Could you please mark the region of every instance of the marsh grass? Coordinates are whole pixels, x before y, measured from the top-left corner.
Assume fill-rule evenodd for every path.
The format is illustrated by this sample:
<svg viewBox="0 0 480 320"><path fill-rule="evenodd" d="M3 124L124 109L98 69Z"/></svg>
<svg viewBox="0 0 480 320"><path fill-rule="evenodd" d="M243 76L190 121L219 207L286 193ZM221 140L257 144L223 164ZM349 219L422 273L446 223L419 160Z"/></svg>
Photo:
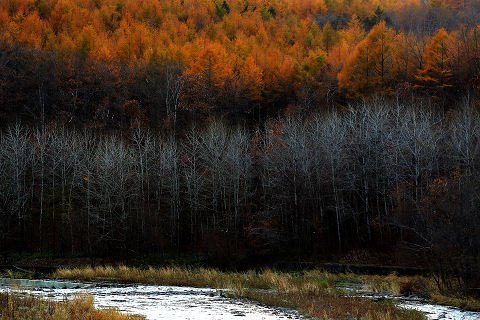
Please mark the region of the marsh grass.
<svg viewBox="0 0 480 320"><path fill-rule="evenodd" d="M208 287L222 289L229 289L226 294L233 297L251 299L268 305L293 308L297 309L306 315L322 319L361 319L384 320L416 320L425 319L420 312L401 310L392 304L378 303L370 300L345 297L343 293L335 287L337 282L344 281L349 281L352 277L345 275L334 275L319 271L310 271L298 273L285 273L268 270L257 273L252 271L243 273L223 272L211 269L167 268L156 269L152 268L144 269L121 266L122 267L105 267L66 269L59 269L52 276L65 279L100 280L183 286Z"/></svg>
<svg viewBox="0 0 480 320"><path fill-rule="evenodd" d="M122 314L113 309L95 309L93 297L86 295L79 295L70 300L62 302L57 302L19 294L5 293L0 293L0 320L140 320L145 318L138 316L128 315Z"/></svg>
<svg viewBox="0 0 480 320"><path fill-rule="evenodd" d="M431 278L420 276L399 276L395 274L391 274L386 276L370 275L364 275L360 276L350 275L357 281L364 283L369 291L378 292L382 292L405 296L414 295L425 298L430 298L431 294L437 290L436 282Z"/></svg>
<svg viewBox="0 0 480 320"><path fill-rule="evenodd" d="M376 303L369 300L357 298L350 298L340 295L328 293L312 294L308 294L300 292L296 293L289 293L273 292L267 293L259 291L249 290L239 297L258 301L264 304L297 309L306 315L319 319L348 319L383 320L425 320L424 315L416 311L400 309L391 303Z"/></svg>
<svg viewBox="0 0 480 320"><path fill-rule="evenodd" d="M338 276L342 281L349 282L363 283L368 291L386 293L394 295L409 296L417 296L428 300L433 303L443 305L456 307L467 310L476 311L480 311L480 299L459 294L455 292L447 294L440 291L434 279L430 277L420 276L399 276L396 274L391 274L387 276L371 275L362 275L347 274Z"/></svg>
<svg viewBox="0 0 480 320"><path fill-rule="evenodd" d="M474 311L480 311L480 299L475 298L471 297L455 296L446 296L439 293L433 293L431 296L431 300L436 303L442 305L454 306L462 309Z"/></svg>
<svg viewBox="0 0 480 320"><path fill-rule="evenodd" d="M314 271L305 273L284 273L267 270L258 273L251 271L242 273L230 272L223 272L213 269L207 269L201 268L197 269L169 267L156 269L152 268L143 269L123 266L117 267L107 267L61 269L57 270L52 276L56 278L69 279L77 279L90 281L95 280L103 280L110 281L143 283L165 285L222 288L238 288L275 289L284 292L292 292L303 291L316 292L328 288L333 288L336 279L323 272Z"/></svg>

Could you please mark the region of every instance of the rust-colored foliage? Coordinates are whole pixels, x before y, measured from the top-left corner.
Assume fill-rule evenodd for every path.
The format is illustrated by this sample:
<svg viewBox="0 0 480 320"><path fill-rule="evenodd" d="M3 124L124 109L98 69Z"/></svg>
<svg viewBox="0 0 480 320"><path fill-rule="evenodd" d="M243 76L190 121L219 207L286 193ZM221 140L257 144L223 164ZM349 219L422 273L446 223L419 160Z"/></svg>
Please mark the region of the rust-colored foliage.
<svg viewBox="0 0 480 320"><path fill-rule="evenodd" d="M426 4L417 0L400 1L292 0L229 0L224 2L207 0L123 0L85 1L63 0L8 0L0 2L0 41L12 46L18 44L28 47L56 52L64 59L123 64L129 66L145 66L156 57L181 64L194 87L190 91L209 97L232 97L234 103L265 104L282 99L284 107L293 101L328 95L337 84L352 97L365 97L375 94L391 94L406 83L415 83L427 89L450 86L450 78L457 76L451 66L448 43L457 43L457 73L469 73L472 69L467 65L477 52L475 31L449 32L441 29L432 37L415 34L403 34L401 28L389 26L389 16L395 16L401 21L407 19L406 15L435 7L442 7L460 10L466 6L465 1L430 1ZM210 100L188 99L192 103L183 107L190 109L203 104L215 104ZM463 82L472 81L477 75L460 76ZM464 39L470 43L458 42Z"/></svg>
<svg viewBox="0 0 480 320"><path fill-rule="evenodd" d="M416 78L422 87L430 87L438 89L444 89L452 86L451 81L452 75L451 42L450 44L451 38L445 29L440 29L430 40L426 47L423 57L425 62L423 67L419 69Z"/></svg>
<svg viewBox="0 0 480 320"><path fill-rule="evenodd" d="M344 88L353 96L364 95L375 91L387 93L391 83L396 77L394 65L395 61L394 57L395 53L395 32L391 29L387 27L385 22L382 22L377 25L369 32L368 36L357 45L340 73L338 77L340 87Z"/></svg>

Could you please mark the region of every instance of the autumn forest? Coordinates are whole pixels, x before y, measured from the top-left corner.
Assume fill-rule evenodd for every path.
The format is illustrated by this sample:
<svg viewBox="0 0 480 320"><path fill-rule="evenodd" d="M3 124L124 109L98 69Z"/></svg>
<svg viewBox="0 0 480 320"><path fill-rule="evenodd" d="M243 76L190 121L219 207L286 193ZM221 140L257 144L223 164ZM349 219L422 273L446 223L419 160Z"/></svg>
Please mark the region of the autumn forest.
<svg viewBox="0 0 480 320"><path fill-rule="evenodd" d="M478 90L480 61L480 30L478 24L478 1L430 1L426 4L419 0L392 1L326 0L264 0L260 1L234 0L170 0L166 1L146 0L4 0L0 5L1 83L0 118L9 119L16 117L37 121L43 107L47 119L112 127L127 126L137 122L157 127L174 126L181 111L192 110L207 116L214 113L240 115L247 118L276 114L287 108L324 109L353 100L379 95L409 97L413 95L431 98L433 102L446 106L461 93Z"/></svg>
<svg viewBox="0 0 480 320"><path fill-rule="evenodd" d="M423 266L435 271L444 287L450 287L452 273L462 289L479 284L480 172L480 0L2 0L0 10L0 253L16 251L71 256L198 254L217 260L348 259L352 262Z"/></svg>

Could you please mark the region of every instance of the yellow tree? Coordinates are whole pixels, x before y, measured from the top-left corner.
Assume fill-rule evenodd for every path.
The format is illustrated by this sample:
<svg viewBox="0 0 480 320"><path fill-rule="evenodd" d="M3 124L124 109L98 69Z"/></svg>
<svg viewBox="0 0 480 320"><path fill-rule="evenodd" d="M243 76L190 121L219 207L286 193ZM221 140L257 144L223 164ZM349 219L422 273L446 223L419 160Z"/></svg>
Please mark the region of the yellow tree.
<svg viewBox="0 0 480 320"><path fill-rule="evenodd" d="M67 0L59 0L55 5L51 14L49 18L49 21L55 34L58 34L62 32L72 32L72 23L74 19L75 13L75 8L73 3Z"/></svg>
<svg viewBox="0 0 480 320"><path fill-rule="evenodd" d="M423 55L424 63L422 68L418 69L416 78L420 87L434 89L445 89L451 86L452 71L451 68L451 61L449 45L450 39L448 32L442 28L432 37L426 47Z"/></svg>
<svg viewBox="0 0 480 320"><path fill-rule="evenodd" d="M358 44L338 75L339 86L347 91L349 96L356 97L366 96L374 92L377 93L388 94L391 90L391 85L396 76L394 64L395 32L391 29L387 27L385 22L379 22L370 32L367 37Z"/></svg>
<svg viewBox="0 0 480 320"><path fill-rule="evenodd" d="M414 82L417 69L421 66L423 61L422 56L418 49L418 40L416 36L412 34L405 34L400 32L397 36L397 42L396 56L395 54L396 61L395 65L397 69L398 79L404 82L410 83Z"/></svg>
<svg viewBox="0 0 480 320"><path fill-rule="evenodd" d="M263 72L257 64L252 56L248 56L242 68L240 69L239 76L240 81L242 87L245 91L246 96L252 101L260 101L263 90L264 83L263 82Z"/></svg>
<svg viewBox="0 0 480 320"><path fill-rule="evenodd" d="M21 27L21 32L18 36L17 40L21 43L28 46L38 48L46 48L48 43L53 41L53 35L47 24L42 20L40 18L36 12L33 12L26 17L23 21Z"/></svg>
<svg viewBox="0 0 480 320"><path fill-rule="evenodd" d="M346 42L349 46L354 46L358 44L359 42L365 38L365 32L363 28L362 24L358 16L354 15L353 15L350 21L345 29L339 31L338 33L341 39Z"/></svg>
<svg viewBox="0 0 480 320"><path fill-rule="evenodd" d="M327 7L324 2L323 0L304 0L300 1L292 1L288 2L289 8L291 10L298 15L302 17L305 17L318 14L323 13L327 11Z"/></svg>
<svg viewBox="0 0 480 320"><path fill-rule="evenodd" d="M316 103L320 97L325 96L326 91L324 90L325 86L324 81L326 77L325 67L326 63L326 54L321 49L316 51L311 51L308 57L296 64L295 69L296 77L294 86L299 105L303 107L310 107L316 104Z"/></svg>
<svg viewBox="0 0 480 320"><path fill-rule="evenodd" d="M429 0L428 2L429 6L434 7L438 7L452 9L458 10L459 9L466 7L467 3L467 1L463 0Z"/></svg>
<svg viewBox="0 0 480 320"><path fill-rule="evenodd" d="M330 50L338 41L338 37L337 33L330 23L329 22L324 25L322 32L322 38L323 46L325 49L328 54Z"/></svg>
<svg viewBox="0 0 480 320"><path fill-rule="evenodd" d="M226 79L232 76L233 71L229 63L228 55L226 50L220 43L208 43L199 53L192 65L186 70L186 74L199 76L205 83L208 88L223 88Z"/></svg>
<svg viewBox="0 0 480 320"><path fill-rule="evenodd" d="M186 101L187 108L207 109L215 105L217 100L221 100L220 98L223 94L226 83L234 82L234 74L232 65L232 61L229 57L225 47L218 43L207 43L203 49L199 50L198 54L194 54L193 61L189 67L185 71L186 78L189 83L187 95L195 98L191 101Z"/></svg>
<svg viewBox="0 0 480 320"><path fill-rule="evenodd" d="M7 25L9 21L9 16L7 10L0 7L0 40L3 40L5 32L7 29Z"/></svg>
<svg viewBox="0 0 480 320"><path fill-rule="evenodd" d="M351 47L349 46L347 42L342 40L336 45L332 48L327 57L327 63L329 67L330 76L336 77L338 73L342 70L344 63L348 60L350 52Z"/></svg>

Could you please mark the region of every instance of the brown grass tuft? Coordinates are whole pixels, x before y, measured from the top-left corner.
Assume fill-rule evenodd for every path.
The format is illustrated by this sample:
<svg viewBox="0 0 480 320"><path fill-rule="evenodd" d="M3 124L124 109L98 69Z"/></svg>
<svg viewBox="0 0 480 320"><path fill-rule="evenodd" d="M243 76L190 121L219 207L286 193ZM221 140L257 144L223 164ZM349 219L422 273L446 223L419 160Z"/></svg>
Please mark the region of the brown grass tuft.
<svg viewBox="0 0 480 320"><path fill-rule="evenodd" d="M109 309L101 310L95 309L92 296L84 295L76 296L71 300L63 302L56 302L42 299L30 296L21 296L17 294L4 293L0 293L0 320L141 320L143 317L122 314L113 309Z"/></svg>

